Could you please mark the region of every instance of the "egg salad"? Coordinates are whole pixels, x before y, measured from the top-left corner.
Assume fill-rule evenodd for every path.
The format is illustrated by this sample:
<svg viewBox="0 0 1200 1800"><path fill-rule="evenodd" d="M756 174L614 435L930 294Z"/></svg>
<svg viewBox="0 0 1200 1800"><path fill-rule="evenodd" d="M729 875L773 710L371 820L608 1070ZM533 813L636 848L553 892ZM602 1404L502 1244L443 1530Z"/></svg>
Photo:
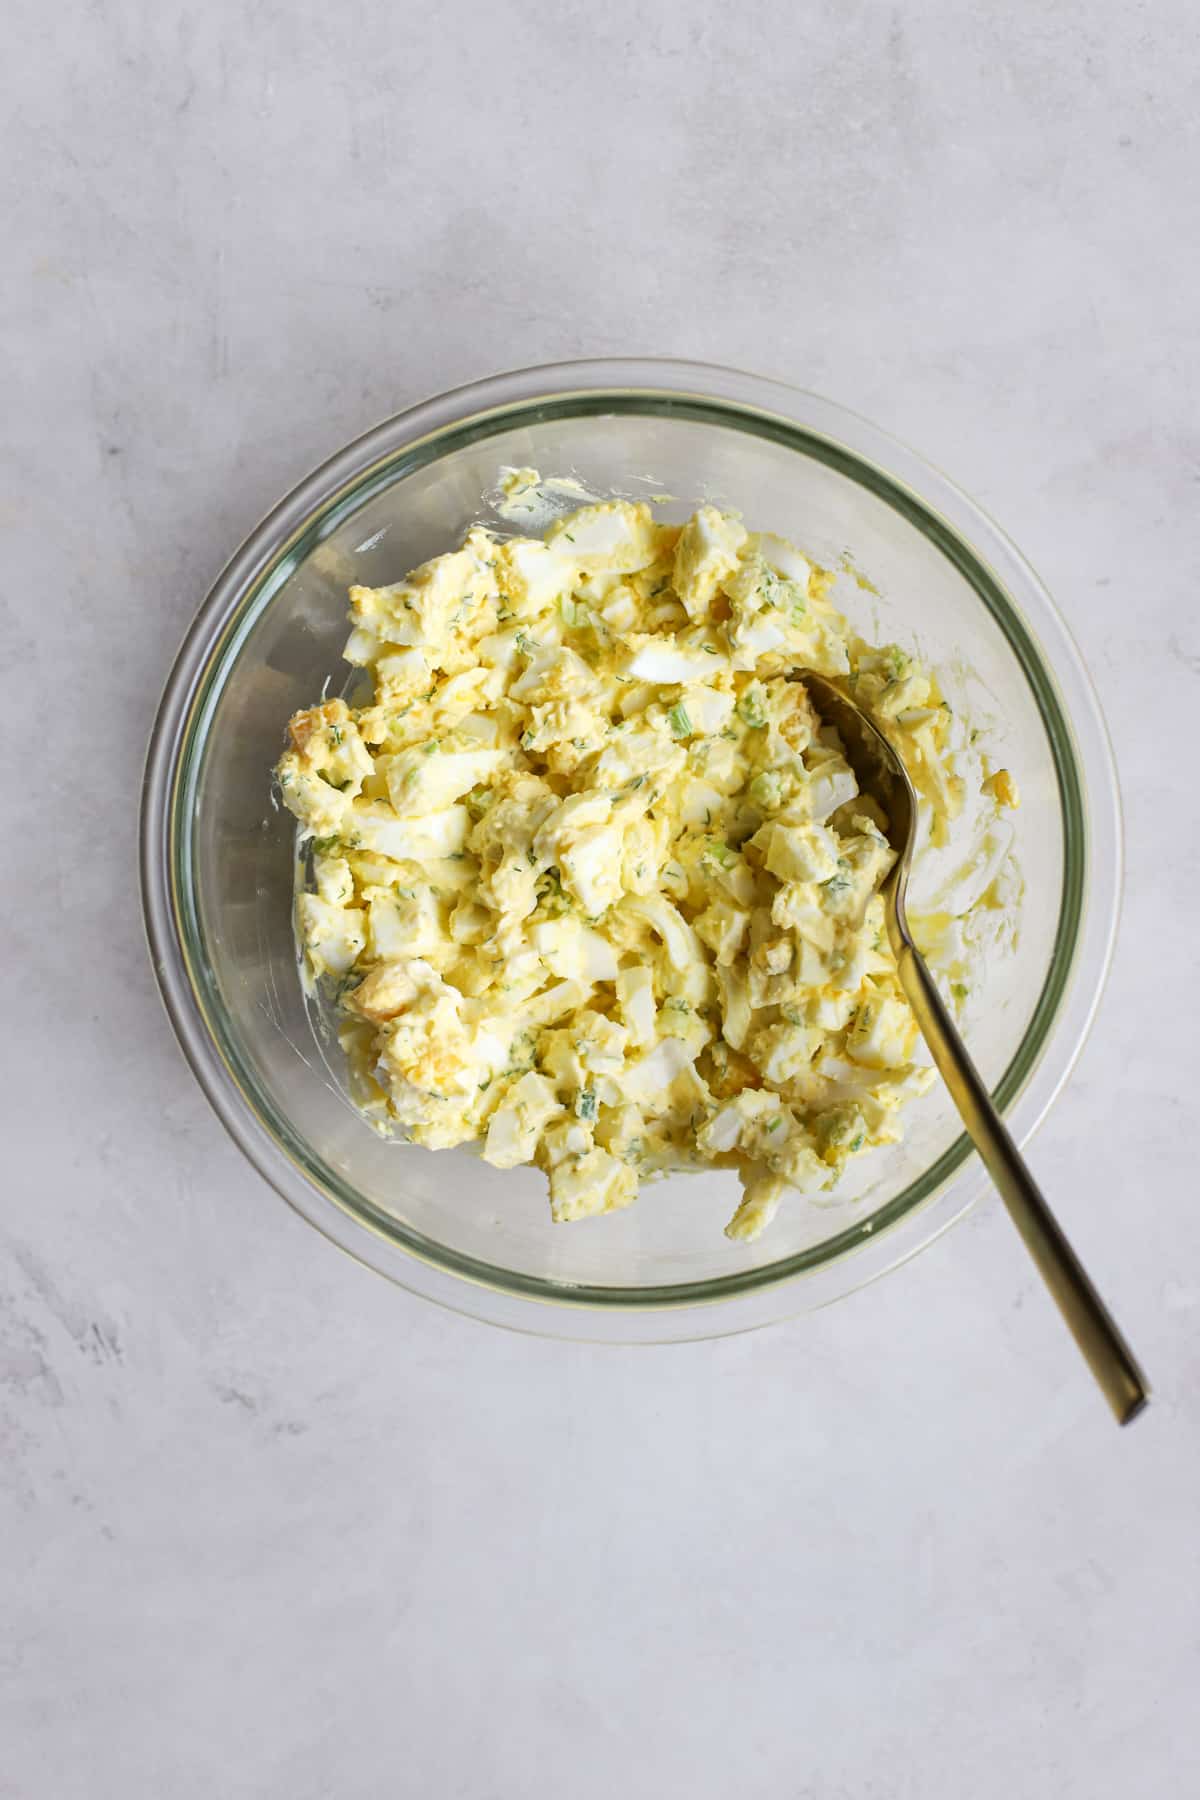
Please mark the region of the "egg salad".
<svg viewBox="0 0 1200 1800"><path fill-rule="evenodd" d="M354 1099L376 1128L435 1150L471 1143L499 1169L533 1163L548 1176L551 1218L568 1222L629 1206L643 1181L670 1170L716 1166L736 1171L743 1193L727 1235L756 1238L788 1192L828 1189L851 1157L900 1137L899 1109L934 1080L896 975L878 890L894 859L878 814L792 671L807 666L846 682L899 748L919 792L927 835L936 845L963 805L954 722L935 678L896 645L871 646L853 632L830 598L833 579L790 543L705 504L681 526L658 522L647 503L584 504L538 537L499 538L482 528L392 586L350 588L352 628L344 655L372 681L366 705L333 698L295 715L277 773L280 794L303 828L296 922L307 977L335 996ZM1001 770L990 804L1014 804L1012 779Z"/></svg>

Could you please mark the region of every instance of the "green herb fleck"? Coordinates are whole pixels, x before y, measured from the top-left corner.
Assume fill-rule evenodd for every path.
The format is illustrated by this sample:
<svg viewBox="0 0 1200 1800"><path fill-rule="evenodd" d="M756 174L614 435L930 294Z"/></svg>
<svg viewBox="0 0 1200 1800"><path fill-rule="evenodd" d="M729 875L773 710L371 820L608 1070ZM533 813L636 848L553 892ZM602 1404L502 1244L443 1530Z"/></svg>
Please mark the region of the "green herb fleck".
<svg viewBox="0 0 1200 1800"><path fill-rule="evenodd" d="M692 735L693 727L687 710L684 703L680 702L671 708L668 714L668 723L675 737L682 738Z"/></svg>

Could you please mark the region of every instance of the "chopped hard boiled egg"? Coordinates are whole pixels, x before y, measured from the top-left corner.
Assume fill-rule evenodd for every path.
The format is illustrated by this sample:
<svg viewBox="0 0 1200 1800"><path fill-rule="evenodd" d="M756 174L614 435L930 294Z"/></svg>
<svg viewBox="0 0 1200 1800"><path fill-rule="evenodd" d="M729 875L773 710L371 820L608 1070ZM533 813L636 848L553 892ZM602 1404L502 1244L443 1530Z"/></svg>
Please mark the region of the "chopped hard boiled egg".
<svg viewBox="0 0 1200 1800"><path fill-rule="evenodd" d="M808 667L848 680L910 765L935 843L965 799L952 718L934 678L897 646L871 646L855 636L828 597L832 580L784 537L750 534L738 516L704 505L680 528L657 522L647 504L614 501L581 507L539 537L496 539L482 529L388 588L352 588L347 661L373 678L374 695L357 710L336 698L295 715L276 779L303 832L296 923L308 978L333 984L355 1091L372 1123L432 1149L474 1142L498 1169L534 1163L547 1175L554 1220L579 1220L629 1206L645 1178L704 1162L735 1170L745 1190L727 1235L752 1241L792 1194L832 1185L849 1158L898 1136L897 1110L931 1080L887 941L877 891L894 859L882 820L790 670ZM1012 775L986 768L974 785L1001 853L1009 840L995 813L1019 803ZM985 856L978 865L977 904L994 904L1002 877ZM938 927L956 957L972 936L960 913ZM504 491L537 487L536 471L519 470Z"/></svg>

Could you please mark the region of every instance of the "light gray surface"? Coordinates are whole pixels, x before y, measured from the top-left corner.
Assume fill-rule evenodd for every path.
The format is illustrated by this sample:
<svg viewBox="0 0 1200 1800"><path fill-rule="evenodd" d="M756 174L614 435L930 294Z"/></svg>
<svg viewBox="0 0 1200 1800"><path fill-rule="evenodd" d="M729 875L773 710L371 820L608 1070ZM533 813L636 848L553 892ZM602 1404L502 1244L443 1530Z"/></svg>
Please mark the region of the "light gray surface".
<svg viewBox="0 0 1200 1800"><path fill-rule="evenodd" d="M375 1797L807 1796L807 1800L1102 1800L1195 1792L1200 1762L1185 1697L1197 1691L1200 1245L1195 1148L1198 835L1193 742L1200 687L1195 23L1191 0L995 8L986 20L949 4L686 7L647 28L640 8L69 4L17 5L3 161L7 174L4 555L6 1012L0 1342L0 1794L48 1800ZM134 882L135 803L149 714L178 637L224 557L276 496L342 440L423 393L503 365L633 348L741 363L830 393L918 444L998 515L1050 583L1083 645L1113 726L1128 812L1129 878L1123 935L1107 1001L1074 1081L1036 1143L1035 1164L1158 1384L1153 1411L1124 1437L1111 1426L996 1204L875 1290L796 1325L718 1345L608 1353L510 1338L429 1309L340 1258L275 1200L226 1142L172 1045L142 945Z"/></svg>

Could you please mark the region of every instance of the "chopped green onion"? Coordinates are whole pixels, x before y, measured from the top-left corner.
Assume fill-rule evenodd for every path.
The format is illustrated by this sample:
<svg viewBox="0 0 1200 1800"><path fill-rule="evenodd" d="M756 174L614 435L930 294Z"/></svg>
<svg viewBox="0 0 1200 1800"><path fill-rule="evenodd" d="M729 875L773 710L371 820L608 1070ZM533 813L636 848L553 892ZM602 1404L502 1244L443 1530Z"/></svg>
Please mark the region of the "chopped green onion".
<svg viewBox="0 0 1200 1800"><path fill-rule="evenodd" d="M771 770L759 772L750 783L749 794L754 803L767 811L776 810L780 806L782 798L782 784L778 772Z"/></svg>
<svg viewBox="0 0 1200 1800"><path fill-rule="evenodd" d="M764 703L765 697L761 688L755 683L746 688L738 700L736 709L743 722L754 730L766 727L767 719Z"/></svg>

